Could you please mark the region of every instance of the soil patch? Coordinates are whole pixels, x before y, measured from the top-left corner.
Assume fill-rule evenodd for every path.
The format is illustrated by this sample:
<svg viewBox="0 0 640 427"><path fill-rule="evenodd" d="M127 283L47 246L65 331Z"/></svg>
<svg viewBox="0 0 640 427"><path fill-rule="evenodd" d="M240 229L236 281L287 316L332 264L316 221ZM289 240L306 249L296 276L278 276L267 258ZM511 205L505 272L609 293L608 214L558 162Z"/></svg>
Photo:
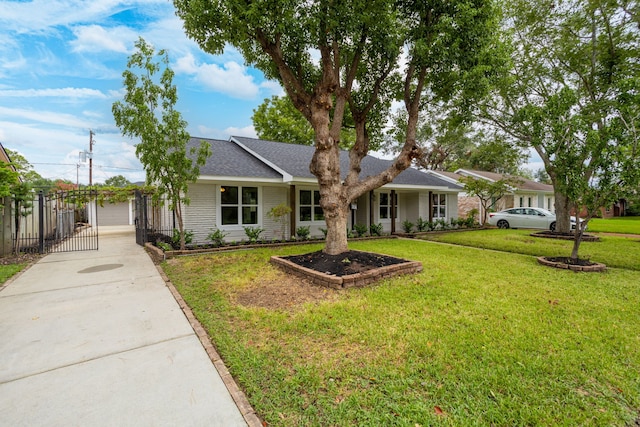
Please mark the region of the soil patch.
<svg viewBox="0 0 640 427"><path fill-rule="evenodd" d="M31 253L21 253L18 255L13 255L15 254L5 256L0 258L0 265L6 265L21 264L26 263L28 264L34 262L43 257L43 255Z"/></svg>
<svg viewBox="0 0 640 427"><path fill-rule="evenodd" d="M330 255L320 251L294 256L282 257L300 266L314 270L325 274L334 275L339 277L363 272L382 267L399 264L407 261L406 260L388 256L373 253L357 251L352 250L338 255Z"/></svg>
<svg viewBox="0 0 640 427"><path fill-rule="evenodd" d="M283 274L276 280L257 280L254 286L235 295L234 300L239 304L248 307L258 307L273 310L283 310L292 312L298 309L303 305L309 303L316 304L325 301L333 301L339 299L340 293L322 286L315 285L304 279L291 275Z"/></svg>

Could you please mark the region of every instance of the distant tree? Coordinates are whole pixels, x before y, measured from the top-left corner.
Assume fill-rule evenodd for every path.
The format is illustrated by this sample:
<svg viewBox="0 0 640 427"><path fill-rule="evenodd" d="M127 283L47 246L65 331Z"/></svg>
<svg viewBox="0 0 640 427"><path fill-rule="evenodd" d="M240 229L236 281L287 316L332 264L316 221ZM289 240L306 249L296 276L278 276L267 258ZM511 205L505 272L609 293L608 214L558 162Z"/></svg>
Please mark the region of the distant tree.
<svg viewBox="0 0 640 427"><path fill-rule="evenodd" d="M522 175L521 167L526 160L528 155L523 152L522 148L509 144L506 140L499 138L483 138L469 154L466 158L461 159L459 167L510 175Z"/></svg>
<svg viewBox="0 0 640 427"><path fill-rule="evenodd" d="M203 141L198 150L192 149L188 154L186 147L190 137L186 130L187 123L175 108L177 100L177 88L172 84L174 73L169 66L168 56L164 50L160 50L157 54L165 68L159 76L160 64L153 61L156 55L153 47L140 38L135 45L137 51L128 58L127 69L123 73L125 92L124 101L117 101L111 106L115 121L124 135L141 139L136 146L136 154L145 168L148 182L157 186L157 197L164 195L168 197L169 208L174 211L180 235L180 248L185 249L185 234L182 210L182 204L188 204L190 199L186 196L189 184L199 177L199 166L203 165L210 154L210 146ZM190 156L195 157L195 162L191 160Z"/></svg>
<svg viewBox="0 0 640 427"><path fill-rule="evenodd" d="M507 178L495 181L490 181L485 179L470 177L464 177L459 180L464 186L465 191L468 195L478 197L480 201L482 209L482 223L486 225L487 214L497 203L501 199L507 194L512 191L513 187L519 183L516 178Z"/></svg>
<svg viewBox="0 0 640 427"><path fill-rule="evenodd" d="M570 210L587 211L584 225L598 210L637 188L640 152L637 130L640 126L640 57L637 6L630 3L600 0L580 0L565 2L550 2L546 0L511 0L506 3L506 20L512 40L511 58L513 62L511 70L483 110L484 117L503 132L539 154L554 187L558 232L570 232ZM584 227L576 227L574 243L570 258L576 261Z"/></svg>
<svg viewBox="0 0 640 427"><path fill-rule="evenodd" d="M12 164L16 169L24 182L33 183L43 179L41 175L36 172L32 164L22 155L16 151L9 149L4 148L9 156Z"/></svg>
<svg viewBox="0 0 640 427"><path fill-rule="evenodd" d="M105 184L106 186L117 187L121 187L119 188L125 187L131 184L131 183L127 178L122 175L116 175L105 180Z"/></svg>
<svg viewBox="0 0 640 427"><path fill-rule="evenodd" d="M314 133L313 129L309 123L293 105L289 97L285 96L280 97L275 95L270 98L268 98L253 111L252 121L259 138L267 140L304 145L313 145Z"/></svg>
<svg viewBox="0 0 640 427"><path fill-rule="evenodd" d="M544 168L540 168L533 172L533 179L538 182L545 184L552 184L552 182L548 174Z"/></svg>
<svg viewBox="0 0 640 427"><path fill-rule="evenodd" d="M19 182L19 173L9 164L4 162L0 162L0 199L11 195L13 187Z"/></svg>

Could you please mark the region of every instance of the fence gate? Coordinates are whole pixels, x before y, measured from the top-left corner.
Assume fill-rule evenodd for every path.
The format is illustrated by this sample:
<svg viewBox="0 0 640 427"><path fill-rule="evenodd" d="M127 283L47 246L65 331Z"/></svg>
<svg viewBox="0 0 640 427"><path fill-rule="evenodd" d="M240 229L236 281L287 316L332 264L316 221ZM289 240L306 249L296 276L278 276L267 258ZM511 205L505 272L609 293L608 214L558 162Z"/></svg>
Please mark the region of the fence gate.
<svg viewBox="0 0 640 427"><path fill-rule="evenodd" d="M97 199L97 191L84 189L80 190L61 191L49 194L38 193L31 202L16 203L14 207L14 220L12 237L14 250L25 252L33 252L44 253L98 250Z"/></svg>
<svg viewBox="0 0 640 427"><path fill-rule="evenodd" d="M147 196L142 194L139 190L135 190L135 217L136 243L139 245L144 246L147 241L147 234L149 227L148 219L147 202Z"/></svg>

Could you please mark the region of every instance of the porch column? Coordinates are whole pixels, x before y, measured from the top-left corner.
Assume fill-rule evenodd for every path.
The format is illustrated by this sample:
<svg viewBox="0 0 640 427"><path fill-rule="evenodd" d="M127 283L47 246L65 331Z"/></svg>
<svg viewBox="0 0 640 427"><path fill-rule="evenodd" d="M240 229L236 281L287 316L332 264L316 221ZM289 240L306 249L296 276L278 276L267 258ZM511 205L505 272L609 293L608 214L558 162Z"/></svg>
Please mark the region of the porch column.
<svg viewBox="0 0 640 427"><path fill-rule="evenodd" d="M428 220L429 222L433 222L433 210L432 197L432 193L430 190L428 193Z"/></svg>
<svg viewBox="0 0 640 427"><path fill-rule="evenodd" d="M290 189L290 206L291 210L290 215L290 238L296 237L296 186L291 184Z"/></svg>
<svg viewBox="0 0 640 427"><path fill-rule="evenodd" d="M392 234L396 232L396 194L395 190L391 190L390 194L391 202L391 232Z"/></svg>
<svg viewBox="0 0 640 427"><path fill-rule="evenodd" d="M368 225L369 227L374 224L374 192L370 190L369 195L369 223Z"/></svg>
<svg viewBox="0 0 640 427"><path fill-rule="evenodd" d="M11 216L12 209L11 198L7 196L2 200L4 207L2 210L2 217L0 233L0 255L10 255L12 248L12 227Z"/></svg>

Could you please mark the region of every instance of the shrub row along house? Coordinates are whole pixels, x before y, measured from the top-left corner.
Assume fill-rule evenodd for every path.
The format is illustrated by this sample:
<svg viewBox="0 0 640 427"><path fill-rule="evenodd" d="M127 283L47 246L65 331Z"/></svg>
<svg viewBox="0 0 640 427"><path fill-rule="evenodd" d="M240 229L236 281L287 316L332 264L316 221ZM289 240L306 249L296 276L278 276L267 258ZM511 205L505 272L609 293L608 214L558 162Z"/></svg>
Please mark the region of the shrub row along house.
<svg viewBox="0 0 640 427"><path fill-rule="evenodd" d="M247 239L244 227L259 227L265 230L262 236L267 239L287 239L294 236L297 227L309 227L311 236L320 237L325 226L323 211L319 204L320 197L316 178L309 172L309 164L314 152L314 147L275 142L243 137L232 137L228 140L190 138L189 147L196 147L204 140L210 144L212 154L200 171L200 178L189 187L190 204L184 208L185 229L193 232L193 242L207 242L207 236L215 229L223 231L228 241ZM404 221L416 222L418 218L433 221L441 218L447 221L458 216L457 199L463 187L415 169L411 168L404 171L391 183L361 196L351 207L349 228L356 224L366 226L381 224L385 233L399 232ZM388 167L391 161L368 156L363 159L361 175L365 177L379 173ZM267 214L281 203L291 208L291 212L287 217L283 237L281 223ZM348 170L348 153L344 150L341 154L341 170L343 174Z"/></svg>

